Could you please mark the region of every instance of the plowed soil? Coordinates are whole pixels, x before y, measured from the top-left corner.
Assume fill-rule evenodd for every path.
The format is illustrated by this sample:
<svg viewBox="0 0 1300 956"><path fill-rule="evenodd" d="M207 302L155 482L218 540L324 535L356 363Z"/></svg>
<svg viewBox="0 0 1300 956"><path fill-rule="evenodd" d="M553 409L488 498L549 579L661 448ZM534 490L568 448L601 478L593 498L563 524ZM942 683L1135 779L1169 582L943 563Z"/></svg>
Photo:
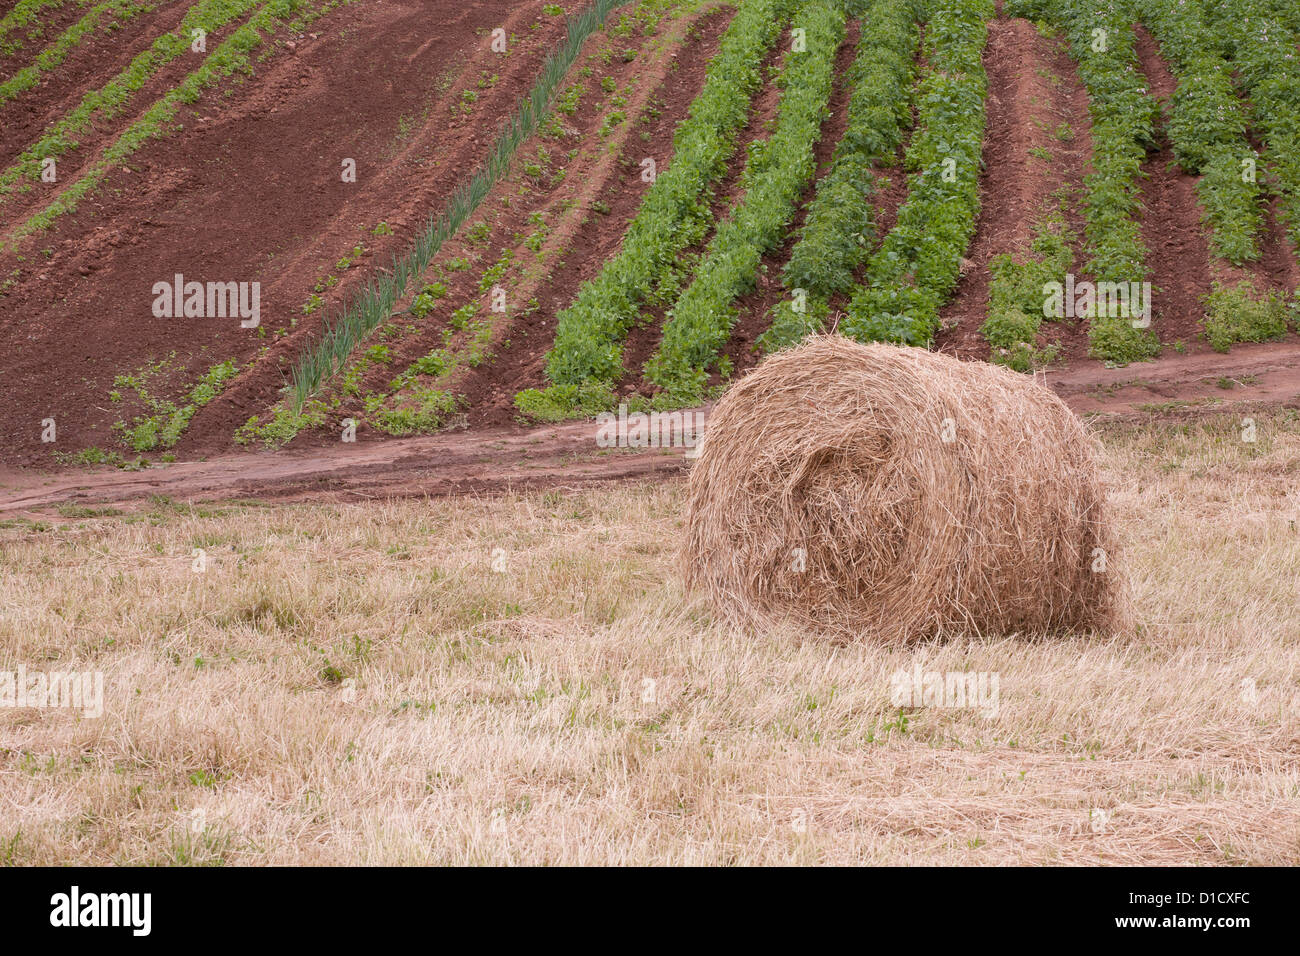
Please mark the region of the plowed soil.
<svg viewBox="0 0 1300 956"><path fill-rule="evenodd" d="M561 176L529 177L518 161L475 217L488 228L480 243L458 235L440 258L466 256L474 267L448 278L449 297L410 333L392 341L392 362L367 370L357 394L342 396L325 429L307 432L279 453L237 451L234 430L275 403L289 367L334 307L409 243L430 213L481 163L499 128L561 37L564 21L536 2L377 0L340 7L275 48L249 78L206 95L179 115L181 129L144 147L51 230L0 254L0 416L12 426L0 453L0 510L37 509L61 500L125 500L142 495L300 497L456 493L677 472L680 455L599 452L590 422L534 429L518 422L512 399L523 388L542 386L557 314L615 252L644 192L640 162L670 163L673 127L686 115L731 12L719 3L660 25L658 38L597 33L567 81L584 89L563 137L534 137L517 155L548 149ZM1166 138L1144 166L1142 227L1155 287L1153 328L1167 347L1158 361L1115 369L1089 359L1083 322L1045 322L1040 343L1061 346L1045 381L1082 414L1133 414L1235 402L1295 404L1300 391L1300 341L1294 336L1213 354L1200 336L1201 300L1215 279L1253 278L1263 287L1290 292L1300 283L1300 266L1271 207L1258 262L1236 270L1211 256L1193 177L1177 167ZM982 334L993 258L1026 251L1036 221L1063 185L1072 191L1066 217L1081 237L1080 190L1092 160L1088 99L1062 41L1042 36L1029 22L1001 17L992 23L985 59L990 85L979 220L955 296L945 309L937 348L971 361L988 358ZM456 428L441 435L398 439L362 428L358 444L340 444L336 425L410 362L441 343L454 307L479 297L477 277L504 249L521 265L510 293L533 306L513 312L492 331L491 360L457 374L451 388L463 401ZM212 364L234 358L245 371L197 415L175 452L184 463L134 472L56 470L52 451L123 447L110 426L131 416L130 401L109 401L115 378L171 357L149 390L174 397ZM83 95L119 71L152 37L178 23L186 3L164 1L107 39L90 38L36 88L1 106L0 161L7 162ZM199 281L260 281L263 330L243 330L236 319L153 319L151 286L178 273ZM739 374L757 360L752 346L781 290L779 276L793 243L769 254L726 350ZM60 163L60 187L195 64L166 67L112 122L98 127ZM770 83L759 95L713 209L721 219L739 198L745 143L766 134L780 95ZM648 390L638 371L659 342L661 314L628 336L624 390ZM1137 53L1154 96L1165 102L1176 85L1155 41L1139 27ZM823 173L844 127L848 90L840 83L816 153ZM6 234L50 197L38 188L0 205L0 231ZM897 168L876 200L878 225L887 230L906 195L905 173ZM54 27L2 63L17 69L56 34ZM550 228L540 254L524 244L538 214ZM339 280L323 292L324 306L304 315L307 296L331 273ZM501 25L513 36L508 56L491 52L488 34ZM846 71L860 27L854 23L839 54ZM55 446L40 442L43 418L59 423ZM340 162L357 160L358 183L341 182ZM336 264L358 244L366 251L349 269ZM604 123L614 107L627 114L623 124Z"/></svg>
<svg viewBox="0 0 1300 956"><path fill-rule="evenodd" d="M340 7L270 59L231 95L209 94L182 113L184 129L141 150L77 211L25 243L19 253L0 253L0 276L21 268L21 278L0 303L0 354L5 354L0 412L17 424L5 460L21 463L49 462L49 447L40 446L40 420L55 417L60 448L114 447L110 425L122 415L105 400L115 377L176 353L173 363L191 383L208 366L232 357L243 364L268 344L272 350L256 372L235 382L212 413L195 421L186 440L196 449L230 443L233 428L266 405L282 382L279 358L290 359L319 322L320 310L283 339L266 334L290 327L312 289L356 243L364 242L373 258L384 260L403 246L452 188L481 163L502 119L535 80L537 68L562 35L563 18L543 15L542 4L478 0L453 5L389 0ZM179 273L198 281L260 281L263 331L241 329L236 319L154 319L152 285ZM507 56L489 50L489 32L500 25L517 37ZM339 173L344 157L357 160L357 183L344 183ZM452 111L466 88L477 93L471 112ZM370 234L381 219L395 231L390 237ZM344 280L327 301L336 301L352 284ZM477 88L483 74L498 77L488 89ZM105 80L115 70L117 59L103 62Z"/></svg>

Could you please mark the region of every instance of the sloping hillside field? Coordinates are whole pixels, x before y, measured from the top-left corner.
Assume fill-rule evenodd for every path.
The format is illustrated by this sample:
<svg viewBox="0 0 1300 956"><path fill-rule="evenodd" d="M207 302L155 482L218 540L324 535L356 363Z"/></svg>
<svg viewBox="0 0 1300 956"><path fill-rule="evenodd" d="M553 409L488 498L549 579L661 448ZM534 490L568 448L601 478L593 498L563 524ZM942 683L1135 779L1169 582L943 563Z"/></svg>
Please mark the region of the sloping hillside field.
<svg viewBox="0 0 1300 956"><path fill-rule="evenodd" d="M73 3L23 0L0 23L6 78L0 89L0 412L14 427L0 454L10 466L108 462L129 467L248 449L338 444L346 428L359 443L462 427L523 426L616 408L671 409L703 404L763 356L819 329L927 347L1041 374L1079 409L1213 398L1206 381L1230 380L1244 397L1272 397L1296 385L1300 166L1294 154L1297 16L1282 0L1137 0L1107 5L1069 0L773 0L567 4L329 0Z"/></svg>

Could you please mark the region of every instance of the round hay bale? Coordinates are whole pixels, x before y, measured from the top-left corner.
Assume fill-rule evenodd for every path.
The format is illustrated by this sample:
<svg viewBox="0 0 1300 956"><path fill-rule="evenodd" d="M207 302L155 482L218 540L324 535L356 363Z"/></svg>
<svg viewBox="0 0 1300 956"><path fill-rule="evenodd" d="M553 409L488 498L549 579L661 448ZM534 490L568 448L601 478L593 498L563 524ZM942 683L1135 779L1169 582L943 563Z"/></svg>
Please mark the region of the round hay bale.
<svg viewBox="0 0 1300 956"><path fill-rule="evenodd" d="M981 362L965 362L917 348L857 342L830 334L777 354L730 388L709 417L706 436L690 475L687 529L681 558L689 587L705 589L722 615L741 625L759 626L782 622L846 639L911 640L954 630L1001 633L1120 628L1128 612L1092 440L1066 404L1030 377Z"/></svg>

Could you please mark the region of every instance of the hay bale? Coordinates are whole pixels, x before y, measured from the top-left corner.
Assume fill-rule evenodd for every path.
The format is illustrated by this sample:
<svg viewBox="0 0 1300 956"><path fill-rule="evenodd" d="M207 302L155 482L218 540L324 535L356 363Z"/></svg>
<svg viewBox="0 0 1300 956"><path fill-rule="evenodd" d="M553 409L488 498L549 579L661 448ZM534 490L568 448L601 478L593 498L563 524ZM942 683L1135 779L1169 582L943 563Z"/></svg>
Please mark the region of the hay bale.
<svg viewBox="0 0 1300 956"><path fill-rule="evenodd" d="M690 474L687 528L681 559L689 587L705 589L722 615L749 627L782 622L847 639L910 640L960 628L988 634L1125 627L1127 611L1092 440L1066 404L1030 377L980 362L964 362L925 350L884 344L863 345L840 336L817 336L769 359L729 389L711 414L703 446Z"/></svg>

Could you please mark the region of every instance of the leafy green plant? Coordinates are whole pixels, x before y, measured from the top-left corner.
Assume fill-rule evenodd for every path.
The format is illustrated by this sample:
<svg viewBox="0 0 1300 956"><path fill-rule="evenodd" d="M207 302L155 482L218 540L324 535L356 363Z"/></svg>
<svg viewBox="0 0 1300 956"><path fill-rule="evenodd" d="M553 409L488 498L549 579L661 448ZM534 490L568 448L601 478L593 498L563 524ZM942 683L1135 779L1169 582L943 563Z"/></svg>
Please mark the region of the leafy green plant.
<svg viewBox="0 0 1300 956"><path fill-rule="evenodd" d="M788 6L783 0L750 0L740 7L721 38L719 50L707 66L704 86L674 134L672 163L655 178L625 235L620 251L593 280L583 285L573 304L559 314L555 342L547 357L548 395L523 392L515 400L521 411L544 410L549 414L569 403L587 403L596 395L612 394L611 385L623 372L621 343L644 306L673 301L681 285L684 267L682 252L703 239L711 223L709 204L714 184L725 174L727 161L736 151L736 138L749 113L749 105L762 80L761 60L779 36ZM571 405L574 414L582 413L578 404Z"/></svg>
<svg viewBox="0 0 1300 956"><path fill-rule="evenodd" d="M245 424L236 430L234 438L237 443L245 445L259 441L269 448L277 448L288 442L302 430L323 425L327 416L327 410L322 402L311 400L303 404L301 410L295 411L282 404L275 407L272 411L270 419L264 422L256 415L251 416Z"/></svg>
<svg viewBox="0 0 1300 956"><path fill-rule="evenodd" d="M1009 255L997 256L991 264L990 300L988 316L980 331L990 343L990 360L1025 373L1052 361L1057 350L1051 347L1040 349L1036 341L1044 316L1045 285L1063 281L1073 262L1072 239L1062 210L1058 209L1040 222L1029 255L1021 262Z"/></svg>
<svg viewBox="0 0 1300 956"><path fill-rule="evenodd" d="M806 52L787 54L780 81L781 92L775 129L769 139L753 142L741 182L745 197L717 229L691 283L670 312L658 350L646 365L647 378L666 392L670 404L691 404L705 396L709 368L715 364L736 320L734 299L753 288L763 255L780 245L802 194L816 169L814 150L826 117L834 76L834 61L845 31L844 6L824 0L810 0L801 6L792 21L805 31Z"/></svg>
<svg viewBox="0 0 1300 956"><path fill-rule="evenodd" d="M841 330L856 339L928 345L938 324L939 308L959 279L961 262L973 234L979 205L978 184L982 150L987 82L981 58L987 38L987 21L994 14L993 0L935 0L926 29L924 53L928 66L918 97L918 128L904 156L909 169L908 198L899 211L895 224L866 264L866 282L852 298Z"/></svg>
<svg viewBox="0 0 1300 956"><path fill-rule="evenodd" d="M210 367L186 395L182 405L157 397L146 390L146 383L152 374L152 370L133 376L117 376L114 381L115 387L131 389L152 414L135 418L131 424L119 421L113 425L126 445L136 452L149 451L160 447L166 449L173 447L179 440L197 410L210 402L238 372L238 366L232 361L228 360Z"/></svg>
<svg viewBox="0 0 1300 956"><path fill-rule="evenodd" d="M1207 309L1205 335L1212 348L1220 352L1227 352L1232 345L1244 342L1262 342L1282 337L1288 330L1286 305L1282 296L1276 292L1261 296L1249 282L1243 281L1231 286L1216 282L1212 290L1204 299Z"/></svg>
<svg viewBox="0 0 1300 956"><path fill-rule="evenodd" d="M1199 6L1205 19L1206 35L1226 58L1237 88L1249 99L1246 118L1265 145L1259 177L1280 200L1280 211L1295 252L1300 253L1300 69L1296 54L1300 25L1294 4L1267 0L1216 0ZM1215 182L1226 182L1231 173L1241 174L1240 161L1250 155L1235 157L1238 164L1234 171L1228 158L1224 160Z"/></svg>

